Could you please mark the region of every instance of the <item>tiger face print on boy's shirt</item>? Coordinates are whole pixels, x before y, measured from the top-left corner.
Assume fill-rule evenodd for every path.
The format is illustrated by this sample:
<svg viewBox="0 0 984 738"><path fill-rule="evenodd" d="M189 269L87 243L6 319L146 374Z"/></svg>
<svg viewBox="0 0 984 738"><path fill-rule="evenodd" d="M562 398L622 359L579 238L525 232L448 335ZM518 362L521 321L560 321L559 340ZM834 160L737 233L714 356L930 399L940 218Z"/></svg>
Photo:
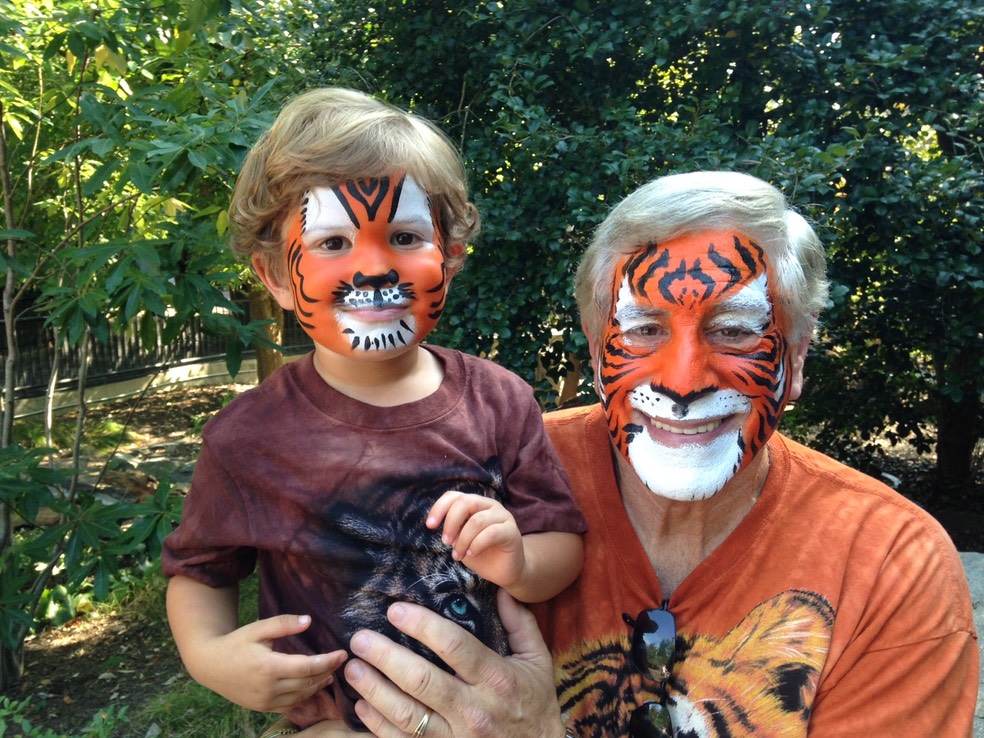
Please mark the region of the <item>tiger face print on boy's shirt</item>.
<svg viewBox="0 0 984 738"><path fill-rule="evenodd" d="M674 500L703 500L715 494L741 469L748 465L775 429L789 395L791 374L783 311L777 309L770 282L771 270L762 248L739 233L712 231L683 236L624 257L617 263L612 308L601 351L598 384L616 446L651 491Z"/></svg>
<svg viewBox="0 0 984 738"><path fill-rule="evenodd" d="M340 186L314 188L306 192L300 211L288 228L286 257L295 313L303 329L317 343L341 355L356 356L407 348L420 342L435 326L444 308L446 291L445 257L441 234L435 223L429 198L411 177L397 176L346 182Z"/></svg>

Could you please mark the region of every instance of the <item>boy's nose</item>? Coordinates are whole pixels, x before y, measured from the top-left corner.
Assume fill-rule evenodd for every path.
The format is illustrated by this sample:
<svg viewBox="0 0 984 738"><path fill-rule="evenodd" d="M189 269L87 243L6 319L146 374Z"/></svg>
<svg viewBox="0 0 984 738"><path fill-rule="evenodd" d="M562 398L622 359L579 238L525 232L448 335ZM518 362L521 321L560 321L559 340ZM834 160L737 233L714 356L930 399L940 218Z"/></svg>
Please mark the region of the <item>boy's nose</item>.
<svg viewBox="0 0 984 738"><path fill-rule="evenodd" d="M357 288L367 288L377 290L388 285L398 284L399 280L399 276L396 270L391 269L385 274L372 275L366 276L361 271L355 273L353 277L353 286Z"/></svg>

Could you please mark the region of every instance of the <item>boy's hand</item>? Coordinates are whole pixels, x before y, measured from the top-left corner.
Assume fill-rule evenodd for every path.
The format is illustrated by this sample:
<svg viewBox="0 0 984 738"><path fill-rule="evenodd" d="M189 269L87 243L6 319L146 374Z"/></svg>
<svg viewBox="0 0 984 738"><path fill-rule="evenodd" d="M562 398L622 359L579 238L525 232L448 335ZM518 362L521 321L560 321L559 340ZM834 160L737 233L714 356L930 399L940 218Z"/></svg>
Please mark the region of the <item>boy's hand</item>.
<svg viewBox="0 0 984 738"><path fill-rule="evenodd" d="M334 671L343 664L347 656L343 649L326 654L308 655L279 653L272 649L272 641L304 631L310 626L311 617L285 614L247 624L225 635L203 639L195 650L193 678L234 703L255 711L268 712L285 712L298 702L311 696L332 682Z"/></svg>
<svg viewBox="0 0 984 738"><path fill-rule="evenodd" d="M452 491L442 495L432 507L425 522L429 529L437 529L443 522L442 541L451 546L453 558L462 562L470 569L484 578L502 587L510 587L521 581L526 564L522 536L513 516L497 500L479 495Z"/></svg>

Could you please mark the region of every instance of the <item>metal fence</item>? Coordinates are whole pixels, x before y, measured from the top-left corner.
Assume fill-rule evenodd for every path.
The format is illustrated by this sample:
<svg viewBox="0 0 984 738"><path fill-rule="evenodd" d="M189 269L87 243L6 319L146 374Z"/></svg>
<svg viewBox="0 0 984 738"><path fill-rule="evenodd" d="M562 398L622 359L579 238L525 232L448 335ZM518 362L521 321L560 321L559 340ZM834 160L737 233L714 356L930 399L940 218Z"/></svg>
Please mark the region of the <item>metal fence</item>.
<svg viewBox="0 0 984 738"><path fill-rule="evenodd" d="M87 376L87 386L96 386L149 375L163 368L223 359L226 354L228 338L207 334L196 315L184 327L174 340L165 345L159 338L156 344L149 348L144 345L139 333L139 321L134 321L122 331L112 331L107 342L90 339L89 347L90 360ZM55 390L70 390L75 388L79 376L81 352L64 344L57 345L54 330L44 325L45 317L32 315L18 318L15 325L19 353L15 374L15 391L18 398L36 397L45 394L57 356L59 379ZM283 343L289 355L309 351L312 343L289 314L285 321ZM6 335L0 320L0 372L4 372L7 356ZM161 336L164 320L158 318L157 335Z"/></svg>

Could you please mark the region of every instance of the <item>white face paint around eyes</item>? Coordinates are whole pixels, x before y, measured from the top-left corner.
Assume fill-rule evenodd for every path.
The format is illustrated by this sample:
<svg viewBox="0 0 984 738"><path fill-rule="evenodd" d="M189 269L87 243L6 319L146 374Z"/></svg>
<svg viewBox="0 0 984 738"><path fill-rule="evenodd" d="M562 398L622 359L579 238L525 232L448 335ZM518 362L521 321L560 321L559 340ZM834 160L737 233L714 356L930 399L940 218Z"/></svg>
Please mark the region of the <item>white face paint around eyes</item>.
<svg viewBox="0 0 984 738"><path fill-rule="evenodd" d="M411 177L407 177L404 182L399 203L392 222L398 226L416 230L425 241L433 242L436 236L429 199L427 195Z"/></svg>
<svg viewBox="0 0 984 738"><path fill-rule="evenodd" d="M772 312L772 307L767 290L767 276L763 274L749 284L742 287L734 294L721 300L715 310L715 314L733 314L739 316L745 316L750 320L760 325L768 320Z"/></svg>
<svg viewBox="0 0 984 738"><path fill-rule="evenodd" d="M311 241L329 234L348 234L353 240L357 235L357 231L347 211L338 198L333 188L327 187L314 187L306 193L307 201L304 236L306 241ZM403 184L397 209L390 221L394 230L405 228L414 231L425 241L434 242L436 235L428 196L411 177L403 179Z"/></svg>

